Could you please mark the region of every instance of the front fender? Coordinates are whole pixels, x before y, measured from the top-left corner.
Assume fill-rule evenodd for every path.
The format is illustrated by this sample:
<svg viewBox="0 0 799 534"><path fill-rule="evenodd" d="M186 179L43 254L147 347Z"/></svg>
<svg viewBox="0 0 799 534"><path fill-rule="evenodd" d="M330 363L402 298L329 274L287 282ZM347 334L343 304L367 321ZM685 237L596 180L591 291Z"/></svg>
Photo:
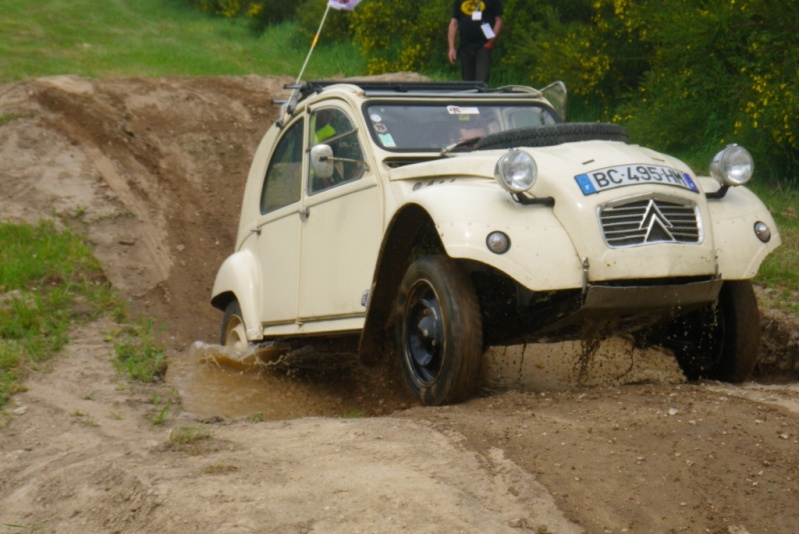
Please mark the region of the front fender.
<svg viewBox="0 0 799 534"><path fill-rule="evenodd" d="M420 188L407 198L407 202L419 205L427 211L434 222L440 239L448 255L454 258L471 260L493 266L529 289L536 291L556 290L582 287L582 262L573 245L569 235L555 216L551 207L543 205L521 205L490 180L458 183L447 182ZM505 254L499 255L487 249L486 238L492 231L502 231L510 237L511 247ZM443 192L438 188L447 188ZM440 201L445 197L447 202Z"/></svg>
<svg viewBox="0 0 799 534"><path fill-rule="evenodd" d="M781 245L781 240L776 224L767 208L757 196L746 187L735 187L729 189L723 198L708 201L708 207L711 217L720 274L725 279L734 280L749 279L755 276L762 262L768 254ZM772 236L768 243L761 242L754 233L754 225L758 222L766 223L771 230ZM712 186L707 186L705 190L713 190Z"/></svg>
<svg viewBox="0 0 799 534"><path fill-rule="evenodd" d="M258 268L256 259L251 250L245 249L230 255L222 264L217 274L213 288L211 303L216 307L223 309L232 296L238 301L244 323L248 340L257 341L263 338L263 331L258 312L260 308L260 296L256 288L261 287L260 272Z"/></svg>

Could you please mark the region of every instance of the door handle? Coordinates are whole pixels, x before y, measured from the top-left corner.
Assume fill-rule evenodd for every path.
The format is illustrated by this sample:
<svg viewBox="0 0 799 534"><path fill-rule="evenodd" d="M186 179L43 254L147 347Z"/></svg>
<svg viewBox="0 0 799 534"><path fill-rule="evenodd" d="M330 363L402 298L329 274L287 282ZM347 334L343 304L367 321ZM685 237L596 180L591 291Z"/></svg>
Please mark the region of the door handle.
<svg viewBox="0 0 799 534"><path fill-rule="evenodd" d="M302 221L306 221L309 218L310 214L310 208L304 206L299 209L299 214Z"/></svg>

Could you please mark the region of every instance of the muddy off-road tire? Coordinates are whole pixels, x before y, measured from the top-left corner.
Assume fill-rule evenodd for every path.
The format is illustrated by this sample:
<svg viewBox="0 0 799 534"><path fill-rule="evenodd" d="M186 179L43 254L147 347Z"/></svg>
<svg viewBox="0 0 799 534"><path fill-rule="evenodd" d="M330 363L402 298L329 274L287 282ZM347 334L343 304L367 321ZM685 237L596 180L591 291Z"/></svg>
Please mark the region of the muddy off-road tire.
<svg viewBox="0 0 799 534"><path fill-rule="evenodd" d="M717 305L711 305L676 319L654 337L652 341L672 350L682 370L689 380L710 379L736 383L745 381L755 367L760 336L759 315L755 293L750 281L730 281L723 284Z"/></svg>
<svg viewBox="0 0 799 534"><path fill-rule="evenodd" d="M401 284L397 300L396 319L397 348L404 377L413 395L424 405L439 405L460 402L475 394L483 351L482 322L479 306L474 288L466 272L454 261L444 256L434 255L418 259L408 269Z"/></svg>
<svg viewBox="0 0 799 534"><path fill-rule="evenodd" d="M249 344L246 334L246 328L242 316L238 302L234 298L227 306L225 310L222 323L220 344L226 347L232 348L239 352L243 352L248 348Z"/></svg>
<svg viewBox="0 0 799 534"><path fill-rule="evenodd" d="M496 149L520 147L536 147L553 146L572 142L596 140L627 142L628 138L626 130L622 126L608 123L560 123L536 127L530 127L504 131L490 134L478 141L475 146L476 150Z"/></svg>

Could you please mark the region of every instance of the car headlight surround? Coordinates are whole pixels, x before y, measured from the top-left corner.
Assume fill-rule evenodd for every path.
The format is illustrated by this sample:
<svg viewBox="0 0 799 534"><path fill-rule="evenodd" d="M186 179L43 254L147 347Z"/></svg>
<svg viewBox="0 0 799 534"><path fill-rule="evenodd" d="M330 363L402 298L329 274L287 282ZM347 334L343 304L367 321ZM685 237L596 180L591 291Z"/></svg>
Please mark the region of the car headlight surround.
<svg viewBox="0 0 799 534"><path fill-rule="evenodd" d="M537 176L537 165L533 157L524 151L517 148L512 148L500 157L495 166L495 178L499 185L511 193L521 193L530 189L535 183Z"/></svg>
<svg viewBox="0 0 799 534"><path fill-rule="evenodd" d="M710 166L710 173L721 185L728 186L738 186L746 184L752 177L754 169L754 164L752 156L745 148L735 144L731 144L716 154L713 159Z"/></svg>

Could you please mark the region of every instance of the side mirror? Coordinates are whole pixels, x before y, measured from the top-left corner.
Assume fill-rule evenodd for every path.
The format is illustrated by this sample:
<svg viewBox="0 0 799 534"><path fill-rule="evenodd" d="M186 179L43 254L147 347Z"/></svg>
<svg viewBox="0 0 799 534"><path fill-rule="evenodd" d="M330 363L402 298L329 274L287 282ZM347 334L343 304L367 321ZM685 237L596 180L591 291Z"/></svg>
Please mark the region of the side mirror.
<svg viewBox="0 0 799 534"><path fill-rule="evenodd" d="M567 99L567 90L565 84L561 81L557 81L548 85L540 91L544 97L548 100L555 110L565 122L566 119Z"/></svg>
<svg viewBox="0 0 799 534"><path fill-rule="evenodd" d="M333 152L332 148L326 144L319 144L312 147L310 151L310 164L314 178L323 179L328 179L332 177L334 169Z"/></svg>

